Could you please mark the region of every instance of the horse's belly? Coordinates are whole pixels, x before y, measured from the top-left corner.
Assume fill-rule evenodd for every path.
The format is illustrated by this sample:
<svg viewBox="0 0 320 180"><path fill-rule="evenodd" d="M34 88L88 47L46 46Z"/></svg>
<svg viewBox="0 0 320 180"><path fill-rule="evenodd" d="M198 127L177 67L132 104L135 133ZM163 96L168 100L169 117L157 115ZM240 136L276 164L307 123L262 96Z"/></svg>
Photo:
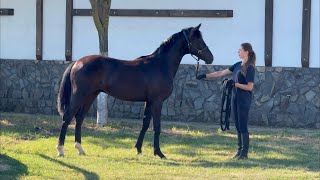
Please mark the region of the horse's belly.
<svg viewBox="0 0 320 180"><path fill-rule="evenodd" d="M131 94L127 93L128 94L122 94L117 92L113 93L114 92L109 92L108 94L114 97L114 98L126 101L132 101L141 102L146 101L146 99L145 95L141 95L133 94L135 95Z"/></svg>
<svg viewBox="0 0 320 180"><path fill-rule="evenodd" d="M140 97L141 98L137 97L131 97L117 96L112 95L114 98L125 101L140 102L145 102L146 100L146 98Z"/></svg>
<svg viewBox="0 0 320 180"><path fill-rule="evenodd" d="M116 84L115 84L109 87L107 93L108 91L108 94L118 99L126 101L146 101L147 93L144 87L138 84L130 82L126 83L122 83L124 82Z"/></svg>

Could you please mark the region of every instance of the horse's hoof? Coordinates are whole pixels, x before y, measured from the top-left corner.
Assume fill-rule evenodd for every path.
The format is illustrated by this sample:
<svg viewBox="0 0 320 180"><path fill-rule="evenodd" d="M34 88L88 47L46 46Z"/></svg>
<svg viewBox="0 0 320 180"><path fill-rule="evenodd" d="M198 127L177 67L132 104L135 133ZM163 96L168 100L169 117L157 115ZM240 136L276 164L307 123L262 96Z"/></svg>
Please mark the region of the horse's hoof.
<svg viewBox="0 0 320 180"><path fill-rule="evenodd" d="M141 147L136 147L137 149L137 155L142 155L142 152Z"/></svg>
<svg viewBox="0 0 320 180"><path fill-rule="evenodd" d="M79 152L78 155L82 156L86 156L86 153L84 152Z"/></svg>
<svg viewBox="0 0 320 180"><path fill-rule="evenodd" d="M76 142L74 146L75 146L75 147L78 151L78 155L86 155L80 143Z"/></svg>
<svg viewBox="0 0 320 180"><path fill-rule="evenodd" d="M161 160L162 159L167 159L166 156L162 155L164 156L161 156L156 154L154 155L155 157L159 156Z"/></svg>
<svg viewBox="0 0 320 180"><path fill-rule="evenodd" d="M64 157L64 154L62 154L58 153L57 157Z"/></svg>
<svg viewBox="0 0 320 180"><path fill-rule="evenodd" d="M166 157L160 150L159 148L159 150L155 150L154 152L154 156L158 156L162 159L166 159Z"/></svg>
<svg viewBox="0 0 320 180"><path fill-rule="evenodd" d="M56 148L58 151L58 153L57 157L64 157L64 155L63 146L59 145L57 145Z"/></svg>

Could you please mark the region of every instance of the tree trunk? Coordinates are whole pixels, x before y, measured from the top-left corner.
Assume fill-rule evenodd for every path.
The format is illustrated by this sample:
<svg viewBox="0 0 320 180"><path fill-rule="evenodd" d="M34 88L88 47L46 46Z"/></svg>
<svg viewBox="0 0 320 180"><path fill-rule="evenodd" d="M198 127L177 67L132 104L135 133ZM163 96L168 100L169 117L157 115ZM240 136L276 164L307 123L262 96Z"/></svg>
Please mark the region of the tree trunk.
<svg viewBox="0 0 320 180"><path fill-rule="evenodd" d="M98 32L99 38L99 42L100 54L104 56L108 56L108 35L109 17L111 4L111 0L90 0L90 1L92 8L92 14L94 22ZM108 115L107 102L107 97L108 95L104 93L100 93L98 96L97 101L97 125L103 126L107 124Z"/></svg>

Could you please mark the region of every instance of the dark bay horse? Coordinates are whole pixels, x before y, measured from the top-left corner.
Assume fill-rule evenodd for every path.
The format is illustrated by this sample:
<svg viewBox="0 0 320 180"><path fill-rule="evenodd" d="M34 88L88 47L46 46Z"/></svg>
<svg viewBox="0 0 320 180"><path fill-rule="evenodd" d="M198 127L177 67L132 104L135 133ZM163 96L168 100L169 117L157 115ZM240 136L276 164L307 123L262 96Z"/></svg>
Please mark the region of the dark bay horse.
<svg viewBox="0 0 320 180"><path fill-rule="evenodd" d="M63 121L57 147L59 152L58 156L64 156L63 148L66 132L71 121L74 116L76 120L75 135L75 145L80 155L85 154L81 146L81 125L86 114L97 96L101 92L106 93L118 99L129 101L137 101L146 102L143 121L143 126L135 146L139 154L143 153L141 149L145 133L149 126L151 118L153 118L154 132L154 154L161 158L165 158L160 149L159 142L161 127L160 119L163 102L171 95L173 88L173 81L183 56L187 54L195 55L200 59L204 60L207 65L213 63L213 55L205 43L199 30L201 23L196 27L187 28L173 35L165 41L151 54L146 56L142 56L132 61L120 60L97 55L86 56L71 64L64 72L60 86L57 103L58 103L58 109Z"/></svg>

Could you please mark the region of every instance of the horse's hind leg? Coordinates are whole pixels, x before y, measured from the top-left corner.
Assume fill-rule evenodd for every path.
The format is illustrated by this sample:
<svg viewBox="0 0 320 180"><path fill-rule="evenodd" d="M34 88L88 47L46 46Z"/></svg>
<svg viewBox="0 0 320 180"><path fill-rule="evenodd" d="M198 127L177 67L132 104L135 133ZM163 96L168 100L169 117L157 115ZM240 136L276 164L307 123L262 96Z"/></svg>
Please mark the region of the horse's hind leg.
<svg viewBox="0 0 320 180"><path fill-rule="evenodd" d="M96 94L91 95L87 98L85 102L82 106L77 113L75 117L76 118L75 135L75 147L78 151L78 154L81 155L85 155L85 153L81 145L81 126L83 122L84 118L86 114L89 110L93 102L98 94L99 93L94 93Z"/></svg>
<svg viewBox="0 0 320 180"><path fill-rule="evenodd" d="M145 110L144 112L143 125L138 138L137 141L136 145L135 146L137 149L137 154L142 154L142 152L141 148L143 143L143 138L144 140L145 133L149 127L150 122L151 118L151 108L150 103L146 102Z"/></svg>
<svg viewBox="0 0 320 180"><path fill-rule="evenodd" d="M57 147L56 147L58 150L58 156L64 156L63 146L64 146L66 131L67 133L67 129L71 122L71 121L73 118L76 111L76 107L70 106L66 109L66 110L64 114L63 115L62 120L63 118L63 123L61 129L59 137L59 141Z"/></svg>

